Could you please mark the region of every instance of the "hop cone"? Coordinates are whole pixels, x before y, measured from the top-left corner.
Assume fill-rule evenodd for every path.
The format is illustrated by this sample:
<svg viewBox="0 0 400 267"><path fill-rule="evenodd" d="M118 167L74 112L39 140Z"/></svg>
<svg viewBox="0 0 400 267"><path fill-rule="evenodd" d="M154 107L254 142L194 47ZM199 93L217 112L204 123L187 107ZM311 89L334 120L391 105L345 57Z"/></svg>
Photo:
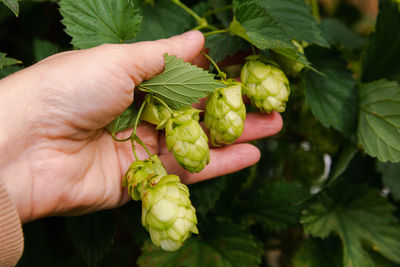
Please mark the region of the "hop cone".
<svg viewBox="0 0 400 267"><path fill-rule="evenodd" d="M190 202L188 189L185 185L181 183L179 177L175 175L168 175L166 176L157 176L150 180L148 188L142 193L142 224L149 232L153 243L165 250L172 251L178 249L192 233L198 234L198 230L196 226L197 220L195 209Z"/></svg>
<svg viewBox="0 0 400 267"><path fill-rule="evenodd" d="M180 165L191 172L199 172L209 163L210 155L208 144L208 139L198 122L199 120L199 110L189 107L188 107L175 111L165 125L166 139L166 143L169 151L171 151Z"/></svg>
<svg viewBox="0 0 400 267"><path fill-rule="evenodd" d="M126 173L123 180L123 186L128 187L128 192L132 199L136 200L140 200L140 194L143 190L143 189L147 187L148 180L152 177L157 176L166 176L167 172L156 154L150 157L152 158L146 160L133 162Z"/></svg>
<svg viewBox="0 0 400 267"><path fill-rule="evenodd" d="M246 115L246 109L242 97L242 89L240 84L234 84L224 88L219 88L210 95L206 104L206 111L204 119L205 126L210 130L210 138L213 146L220 146L224 144L231 144L242 134L244 127L244 122Z"/></svg>
<svg viewBox="0 0 400 267"><path fill-rule="evenodd" d="M157 125L157 129L163 129L166 122L171 115L171 114L165 106L160 103L160 102L153 98L151 94L147 94L145 98L146 104L141 116L140 119L147 122Z"/></svg>
<svg viewBox="0 0 400 267"><path fill-rule="evenodd" d="M274 58L277 62L282 68L285 72L286 74L290 75L295 76L301 72L303 70L304 66L303 64L297 61L293 60L290 59L284 56L276 53ZM292 42L297 48L299 53L304 54L304 50L302 46L297 42L293 40Z"/></svg>
<svg viewBox="0 0 400 267"><path fill-rule="evenodd" d="M269 113L273 110L280 112L286 111L285 110L290 91L288 79L281 69L271 64L264 64L263 62L256 60L251 60L246 62L241 71L241 79L245 86L244 89L246 94L250 99L253 105L263 112Z"/></svg>

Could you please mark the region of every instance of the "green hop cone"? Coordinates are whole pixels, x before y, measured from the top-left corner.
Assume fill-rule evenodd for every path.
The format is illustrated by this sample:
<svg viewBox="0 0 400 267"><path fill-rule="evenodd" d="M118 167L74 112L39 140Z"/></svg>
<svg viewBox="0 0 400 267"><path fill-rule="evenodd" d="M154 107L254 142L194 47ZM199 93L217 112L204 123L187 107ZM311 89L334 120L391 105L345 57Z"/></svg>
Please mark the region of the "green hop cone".
<svg viewBox="0 0 400 267"><path fill-rule="evenodd" d="M175 158L182 167L191 172L199 172L209 163L210 155L208 144L208 138L199 124L199 110L189 107L185 107L174 112L168 120L165 127L167 149L172 152Z"/></svg>
<svg viewBox="0 0 400 267"><path fill-rule="evenodd" d="M157 125L157 129L163 129L165 124L171 115L170 111L150 94L147 94L145 98L146 104L145 108L144 108L141 116L140 119L144 121L148 122L152 124Z"/></svg>
<svg viewBox="0 0 400 267"><path fill-rule="evenodd" d="M168 175L166 176L157 176L150 180L147 189L142 192L142 224L149 232L153 243L165 250L170 251L176 250L183 245L184 241L193 233L198 234L196 212L190 201L188 188L180 182L179 176L173 175Z"/></svg>
<svg viewBox="0 0 400 267"><path fill-rule="evenodd" d="M242 87L240 83L236 83L224 88L219 88L210 95L206 104L206 110L204 120L205 125L210 131L210 138L213 146L219 146L233 143L242 133L244 129L244 122L246 115L246 109L242 97Z"/></svg>
<svg viewBox="0 0 400 267"><path fill-rule="evenodd" d="M269 113L273 110L280 112L285 112L286 105L290 92L289 82L283 71L273 64L266 64L258 60L250 60L246 62L241 71L241 79L244 85L244 92L250 99L253 105L263 112Z"/></svg>
<svg viewBox="0 0 400 267"><path fill-rule="evenodd" d="M124 176L123 181L123 186L127 187L129 195L135 200L140 200L140 192L143 191L143 188L146 188L149 179L154 176L166 176L167 172L156 154L145 160L140 160L133 162Z"/></svg>
<svg viewBox="0 0 400 267"><path fill-rule="evenodd" d="M303 70L304 66L303 64L297 61L290 59L285 56L278 54L274 54L274 58L279 65L285 72L285 73L289 75L296 76ZM296 46L299 53L304 54L304 50L302 46L297 42L293 40L292 43Z"/></svg>

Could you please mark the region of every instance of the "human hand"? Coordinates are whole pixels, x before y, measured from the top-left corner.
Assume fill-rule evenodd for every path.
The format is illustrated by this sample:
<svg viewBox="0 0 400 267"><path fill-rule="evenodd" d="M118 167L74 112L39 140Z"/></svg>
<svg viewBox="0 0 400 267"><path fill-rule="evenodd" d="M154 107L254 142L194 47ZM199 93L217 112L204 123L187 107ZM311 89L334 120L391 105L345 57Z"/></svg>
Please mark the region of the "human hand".
<svg viewBox="0 0 400 267"><path fill-rule="evenodd" d="M0 156L0 177L6 186L18 210L22 223L46 216L61 215L73 215L117 207L127 202L129 197L125 189L121 187L122 176L134 160L130 143L116 143L103 127L112 121L132 103L135 86L161 72L164 65L164 53L181 57L185 61L201 65L203 61L199 53L203 49L204 41L202 34L195 31L168 39L149 42L121 45L105 45L86 50L72 51L57 54L0 81ZM247 115L244 132L235 144L221 148L211 149L211 162L204 170L197 174L191 174L179 166L152 125L142 123L138 129L138 134L153 154L158 154L169 173L179 175L184 183L189 184L236 171L254 164L259 160L260 154L257 148L244 142L269 136L279 131L283 124L278 112L265 115L253 113ZM137 147L137 153L142 160L148 155L141 147ZM118 134L119 139L129 135L129 130Z"/></svg>

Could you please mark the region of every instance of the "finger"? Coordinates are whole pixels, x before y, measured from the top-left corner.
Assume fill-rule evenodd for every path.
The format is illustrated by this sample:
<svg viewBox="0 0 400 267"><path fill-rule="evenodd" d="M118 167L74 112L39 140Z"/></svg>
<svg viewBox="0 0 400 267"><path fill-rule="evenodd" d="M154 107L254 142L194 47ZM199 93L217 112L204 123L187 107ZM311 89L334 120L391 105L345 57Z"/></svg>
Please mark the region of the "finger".
<svg viewBox="0 0 400 267"><path fill-rule="evenodd" d="M274 111L268 114L263 114L259 112L250 113L246 114L246 117L243 134L236 140L236 143L253 141L254 140L260 139L277 134L282 128L283 124L281 115L278 112Z"/></svg>
<svg viewBox="0 0 400 267"><path fill-rule="evenodd" d="M255 164L260 160L260 152L257 147L250 144L236 144L220 148L210 150L210 163L199 173L193 174L181 167L171 153L161 154L160 159L166 167L168 173L178 175L183 183L187 184L191 184L212 178L235 172Z"/></svg>

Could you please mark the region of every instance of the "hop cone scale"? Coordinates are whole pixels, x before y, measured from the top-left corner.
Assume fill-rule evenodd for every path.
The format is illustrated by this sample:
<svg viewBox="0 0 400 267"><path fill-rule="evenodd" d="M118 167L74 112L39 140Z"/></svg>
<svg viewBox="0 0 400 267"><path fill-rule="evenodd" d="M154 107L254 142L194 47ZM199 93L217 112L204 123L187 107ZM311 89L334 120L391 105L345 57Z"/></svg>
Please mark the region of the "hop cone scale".
<svg viewBox="0 0 400 267"><path fill-rule="evenodd" d="M143 192L142 201L142 224L149 232L152 240L155 245L160 247L165 250L172 251L178 249L192 233L198 234L198 230L196 226L197 220L195 209L190 202L188 189L185 185L181 183L179 177L175 175L168 175L163 177L157 176L150 180L148 188Z"/></svg>
<svg viewBox="0 0 400 267"><path fill-rule="evenodd" d="M141 161L135 161L128 170L124 177L123 185L128 187L128 192L134 200L142 199L142 224L147 229L154 244L165 250L172 251L177 249L182 246L185 240L193 233L198 234L196 212L190 201L188 188L180 182L179 176L173 175L167 175L166 171L158 157L154 154L150 159Z"/></svg>
<svg viewBox="0 0 400 267"><path fill-rule="evenodd" d="M168 120L165 126L166 140L167 147L173 154L178 163L187 170L191 172L199 172L210 162L210 153L208 145L208 138L199 124L199 110L189 107L185 107L174 112Z"/></svg>
<svg viewBox="0 0 400 267"><path fill-rule="evenodd" d="M210 130L210 138L213 146L219 146L233 143L242 133L244 129L244 122L246 115L246 109L242 97L242 88L241 84L237 83L224 88L219 88L210 95L206 104L206 111L204 119L205 126Z"/></svg>
<svg viewBox="0 0 400 267"><path fill-rule="evenodd" d="M285 111L287 101L290 93L289 82L284 72L277 67L271 64L266 64L258 60L250 60L246 62L241 71L241 79L245 86L244 89L245 94L249 97L253 105L263 112L269 113L273 110L280 112Z"/></svg>

